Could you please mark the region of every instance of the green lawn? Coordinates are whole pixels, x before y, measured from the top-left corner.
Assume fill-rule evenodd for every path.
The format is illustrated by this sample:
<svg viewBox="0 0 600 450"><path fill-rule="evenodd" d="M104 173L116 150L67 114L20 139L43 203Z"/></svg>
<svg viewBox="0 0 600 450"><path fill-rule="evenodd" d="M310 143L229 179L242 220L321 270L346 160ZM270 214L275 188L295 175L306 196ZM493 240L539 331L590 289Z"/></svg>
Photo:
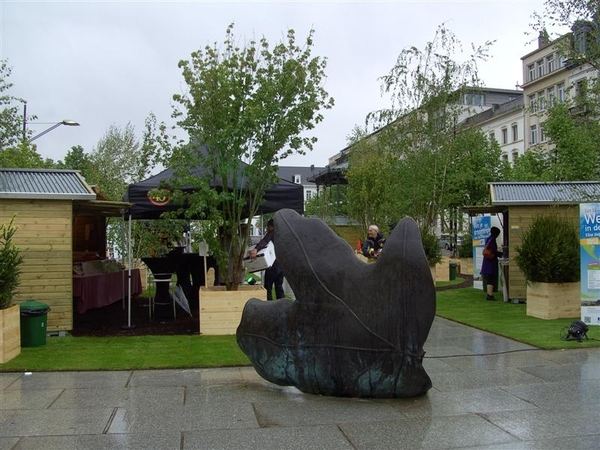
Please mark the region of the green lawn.
<svg viewBox="0 0 600 450"><path fill-rule="evenodd" d="M496 301L486 301L482 291L472 288L465 288L437 292L437 315L448 319L532 345L543 349L554 349L592 347L600 347L600 328L591 326L587 334L590 340L581 342L561 340L570 324L581 317L564 319L546 320L526 316L526 304L506 303L500 300ZM501 298L501 295L496 294L497 298Z"/></svg>
<svg viewBox="0 0 600 450"><path fill-rule="evenodd" d="M186 335L182 336L122 336L105 338L85 337L49 337L45 346L22 349L21 355L9 362L0 365L0 371L116 370L179 368L199 368L249 365L249 361L237 345L235 336L216 336ZM544 320L526 316L526 305L486 301L482 291L471 288L446 290L437 293L437 315L458 322L545 349L563 349L600 346L600 328L590 327L588 334L590 340L582 342L560 340L568 327L578 317L566 319ZM463 280L458 279L438 285L458 284Z"/></svg>

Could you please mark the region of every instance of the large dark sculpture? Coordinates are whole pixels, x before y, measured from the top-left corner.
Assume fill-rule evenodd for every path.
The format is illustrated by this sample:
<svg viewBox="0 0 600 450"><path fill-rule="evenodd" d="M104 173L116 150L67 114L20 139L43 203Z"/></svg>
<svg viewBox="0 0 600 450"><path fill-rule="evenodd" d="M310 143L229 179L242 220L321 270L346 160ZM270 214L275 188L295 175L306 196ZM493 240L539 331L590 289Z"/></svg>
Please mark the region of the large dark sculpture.
<svg viewBox="0 0 600 450"><path fill-rule="evenodd" d="M265 379L279 385L292 385L304 392L325 395L359 397L410 397L425 393L431 386L431 380L422 366L423 347L435 315L435 288L423 248L417 224L410 218L402 219L391 233L379 258L373 263L366 263L357 258L349 244L338 236L322 221L302 217L292 210L281 210L275 214L275 246L277 258L296 297L295 301L284 299L272 302L250 299L245 306L237 334L238 345L247 354L256 370Z"/></svg>

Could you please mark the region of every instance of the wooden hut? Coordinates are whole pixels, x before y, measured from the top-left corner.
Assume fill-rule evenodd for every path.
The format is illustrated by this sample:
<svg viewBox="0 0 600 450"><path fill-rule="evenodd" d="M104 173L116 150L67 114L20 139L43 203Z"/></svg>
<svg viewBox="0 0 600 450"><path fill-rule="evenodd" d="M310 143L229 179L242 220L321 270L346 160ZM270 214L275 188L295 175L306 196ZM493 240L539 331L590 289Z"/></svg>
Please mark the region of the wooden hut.
<svg viewBox="0 0 600 450"><path fill-rule="evenodd" d="M14 215L14 223L18 228L13 241L20 250L23 257L19 288L14 302L18 303L29 298L48 304L51 309L48 315L47 329L49 333L69 331L73 329L73 262L83 255L94 255L95 259L101 260L106 258L106 216L119 216L121 209L131 204L98 200L98 194L76 170L16 169L1 168L0 173L0 221L7 224Z"/></svg>
<svg viewBox="0 0 600 450"><path fill-rule="evenodd" d="M469 215L490 214L498 214L502 216L504 246L508 249L508 264L504 272L508 290L508 298L512 301L524 301L526 297L526 281L523 274L515 263L510 260L516 253L516 247L520 245L523 233L529 227L536 216L552 213L557 213L564 217L570 218L579 226L579 204L600 201L600 182L593 182L494 182L489 184L491 205L486 206L465 208Z"/></svg>

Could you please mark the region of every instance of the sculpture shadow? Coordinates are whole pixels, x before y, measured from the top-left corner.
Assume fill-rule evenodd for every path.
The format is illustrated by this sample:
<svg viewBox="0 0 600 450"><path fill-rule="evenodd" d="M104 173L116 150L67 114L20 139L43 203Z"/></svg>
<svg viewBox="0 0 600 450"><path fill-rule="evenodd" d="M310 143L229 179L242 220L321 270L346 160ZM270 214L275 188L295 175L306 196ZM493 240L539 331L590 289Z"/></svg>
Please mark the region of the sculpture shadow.
<svg viewBox="0 0 600 450"><path fill-rule="evenodd" d="M412 218L403 218L390 234L378 259L372 263L366 263L357 258L349 244L337 235L322 220L302 217L292 210L280 210L274 217L275 233L274 240L277 258L296 297L295 301L285 299L269 302L251 298L245 306L237 333L237 342L259 374L268 381L285 386L294 386L307 393L335 396L380 398L411 397L426 393L431 387L431 380L422 366L423 347L434 319L436 306L435 287L422 245L419 228Z"/></svg>

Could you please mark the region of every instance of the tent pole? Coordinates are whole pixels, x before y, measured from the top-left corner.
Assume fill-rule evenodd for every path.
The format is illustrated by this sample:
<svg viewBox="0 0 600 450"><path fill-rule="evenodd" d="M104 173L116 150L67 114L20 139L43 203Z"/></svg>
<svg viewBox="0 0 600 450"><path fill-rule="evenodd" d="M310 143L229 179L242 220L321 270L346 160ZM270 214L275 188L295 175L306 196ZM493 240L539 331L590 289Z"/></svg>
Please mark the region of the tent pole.
<svg viewBox="0 0 600 450"><path fill-rule="evenodd" d="M128 318L127 325L123 325L122 328L130 330L135 328L136 326L131 324L131 303L132 277L131 273L132 259L132 241L131 237L132 227L132 223L131 212L129 215L127 238L128 254L128 312L127 311ZM123 229L125 233L125 215L123 215Z"/></svg>

